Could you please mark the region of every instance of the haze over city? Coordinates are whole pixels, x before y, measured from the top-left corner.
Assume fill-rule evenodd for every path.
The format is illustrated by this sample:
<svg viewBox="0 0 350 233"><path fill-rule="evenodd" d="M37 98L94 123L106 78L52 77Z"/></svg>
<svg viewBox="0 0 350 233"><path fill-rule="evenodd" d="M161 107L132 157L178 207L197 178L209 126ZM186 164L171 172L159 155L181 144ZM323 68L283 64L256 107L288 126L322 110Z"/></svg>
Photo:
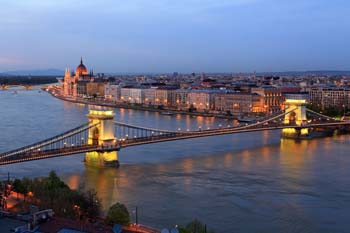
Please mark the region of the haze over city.
<svg viewBox="0 0 350 233"><path fill-rule="evenodd" d="M0 72L22 69L43 69L54 68L62 70L66 67L74 67L82 55L88 66L98 72L257 72L309 70L350 70L350 48L346 45L350 39L348 13L350 9L350 2L343 0L328 1L324 0L297 1L257 0L227 0L215 1L211 0L151 1L144 0L130 1L88 1L76 0L52 1L29 0L25 1L1 1L0 24L1 41L0 46Z"/></svg>

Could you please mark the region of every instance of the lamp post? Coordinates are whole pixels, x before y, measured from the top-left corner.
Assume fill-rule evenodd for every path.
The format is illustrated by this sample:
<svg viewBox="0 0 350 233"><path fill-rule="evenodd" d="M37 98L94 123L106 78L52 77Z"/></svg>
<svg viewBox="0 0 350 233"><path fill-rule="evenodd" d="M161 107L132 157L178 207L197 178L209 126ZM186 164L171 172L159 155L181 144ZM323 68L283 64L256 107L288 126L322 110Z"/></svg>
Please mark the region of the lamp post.
<svg viewBox="0 0 350 233"><path fill-rule="evenodd" d="M138 224L138 208L136 205L135 212L135 222L137 226Z"/></svg>

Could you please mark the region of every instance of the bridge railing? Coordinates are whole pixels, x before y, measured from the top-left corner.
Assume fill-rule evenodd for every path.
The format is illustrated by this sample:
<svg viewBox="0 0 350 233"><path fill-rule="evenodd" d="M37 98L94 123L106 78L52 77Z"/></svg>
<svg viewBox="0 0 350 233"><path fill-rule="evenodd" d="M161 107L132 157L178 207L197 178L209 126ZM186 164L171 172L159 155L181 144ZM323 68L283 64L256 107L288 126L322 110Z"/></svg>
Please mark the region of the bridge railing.
<svg viewBox="0 0 350 233"><path fill-rule="evenodd" d="M57 142L68 138L86 130L97 125L97 124L92 125L91 126L89 122L80 126L65 132L55 136L36 143L26 146L20 148L0 154L0 159L4 158L18 154L24 153L30 151L36 150L40 148L44 147Z"/></svg>

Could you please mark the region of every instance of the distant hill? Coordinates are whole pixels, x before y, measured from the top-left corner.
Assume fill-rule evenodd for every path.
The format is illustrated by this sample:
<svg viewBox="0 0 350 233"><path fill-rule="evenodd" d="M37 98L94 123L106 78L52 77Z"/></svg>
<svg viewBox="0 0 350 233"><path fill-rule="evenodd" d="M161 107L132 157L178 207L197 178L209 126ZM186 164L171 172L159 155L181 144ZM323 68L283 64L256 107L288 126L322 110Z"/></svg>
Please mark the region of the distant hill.
<svg viewBox="0 0 350 233"><path fill-rule="evenodd" d="M24 76L28 75L37 76L62 76L64 75L64 71L63 70L55 69L47 69L45 70L21 70L9 71L0 73L0 76Z"/></svg>
<svg viewBox="0 0 350 233"><path fill-rule="evenodd" d="M339 71L333 70L335 71L329 70L323 70L325 71L319 70L321 71L294 71L276 72L260 72L256 74L259 75L270 75L289 76L293 76L310 75L320 75L335 76L350 75L350 71Z"/></svg>

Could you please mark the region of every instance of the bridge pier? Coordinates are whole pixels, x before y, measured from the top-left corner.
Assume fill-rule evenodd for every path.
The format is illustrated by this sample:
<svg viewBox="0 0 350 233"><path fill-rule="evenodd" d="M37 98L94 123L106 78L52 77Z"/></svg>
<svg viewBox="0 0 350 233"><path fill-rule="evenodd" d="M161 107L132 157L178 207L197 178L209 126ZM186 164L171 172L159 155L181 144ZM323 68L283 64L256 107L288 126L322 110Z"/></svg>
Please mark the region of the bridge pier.
<svg viewBox="0 0 350 233"><path fill-rule="evenodd" d="M116 150L108 150L108 148L115 146L114 124L113 120L115 115L111 110L106 111L98 110L90 110L88 115L89 123L92 127L89 129L88 142L89 145L97 145L100 149L91 152L87 152L85 156L85 161L87 165L103 167L104 166L108 166L119 167L118 155Z"/></svg>
<svg viewBox="0 0 350 233"><path fill-rule="evenodd" d="M285 112L289 112L285 115L284 120L284 124L290 124L291 126L290 128L286 128L282 129L282 138L300 138L307 137L309 136L309 132L308 128L302 128L302 125L307 122L306 111L306 100L304 99L298 99L294 97L295 98L287 98L285 102Z"/></svg>
<svg viewBox="0 0 350 233"><path fill-rule="evenodd" d="M104 166L113 167L119 167L120 165L118 160L118 156L117 151L107 152L94 151L92 152L87 152L85 158L85 162L87 165L99 167L106 167Z"/></svg>

